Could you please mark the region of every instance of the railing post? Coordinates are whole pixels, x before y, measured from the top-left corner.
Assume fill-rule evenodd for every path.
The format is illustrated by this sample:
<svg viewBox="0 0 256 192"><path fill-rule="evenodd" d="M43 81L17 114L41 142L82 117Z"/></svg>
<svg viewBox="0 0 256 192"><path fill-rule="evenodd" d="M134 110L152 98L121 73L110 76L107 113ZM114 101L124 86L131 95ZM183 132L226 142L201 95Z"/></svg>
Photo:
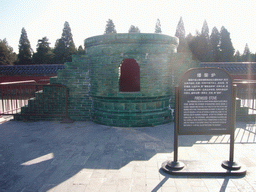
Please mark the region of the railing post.
<svg viewBox="0 0 256 192"><path fill-rule="evenodd" d="M33 112L30 114L26 113L22 114L18 114L18 109L22 109L20 108L27 104L28 104L27 100L32 97L35 97L35 92L39 91L43 85L39 84L36 84L35 81L25 81L21 82L0 83L0 94L1 98L0 99L3 101L0 101L2 105L0 111L0 116L4 115L29 116L59 116L63 117L64 115L64 119L60 122L65 123L71 123L74 121L69 118L68 109L68 91L66 87L67 86L55 84L51 85L45 85L43 86L57 88L55 87L61 88L56 91L62 91L62 93L55 96L60 96L61 98L60 104L61 104L61 109L56 111L57 113L55 114L49 113L40 113L43 111L38 111L38 109L40 110L45 110L44 105L49 102L47 102L45 97L44 96L50 97L51 96L46 88L43 96L42 99L43 108L41 109L37 107L35 112ZM51 110L49 105L48 107L48 111ZM18 104L18 99L22 100ZM63 104L65 105L65 109L63 108ZM63 103L63 96L65 100ZM35 83L33 84L27 84L29 83ZM56 105L56 107L59 107L59 105Z"/></svg>

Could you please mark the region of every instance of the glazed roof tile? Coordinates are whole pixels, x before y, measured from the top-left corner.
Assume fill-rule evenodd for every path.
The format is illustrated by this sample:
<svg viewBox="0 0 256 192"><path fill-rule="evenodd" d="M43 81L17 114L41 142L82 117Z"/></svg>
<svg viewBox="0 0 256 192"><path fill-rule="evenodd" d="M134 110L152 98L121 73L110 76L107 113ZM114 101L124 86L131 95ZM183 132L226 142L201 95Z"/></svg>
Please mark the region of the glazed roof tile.
<svg viewBox="0 0 256 192"><path fill-rule="evenodd" d="M233 74L245 74L249 72L252 73L256 74L256 62L201 62L200 67L215 67L223 69L227 71L228 73Z"/></svg>
<svg viewBox="0 0 256 192"><path fill-rule="evenodd" d="M58 69L59 70L64 69L64 64L42 64L38 65L34 64L36 65L25 65L7 66L0 66L0 75L35 75L52 74L56 74Z"/></svg>

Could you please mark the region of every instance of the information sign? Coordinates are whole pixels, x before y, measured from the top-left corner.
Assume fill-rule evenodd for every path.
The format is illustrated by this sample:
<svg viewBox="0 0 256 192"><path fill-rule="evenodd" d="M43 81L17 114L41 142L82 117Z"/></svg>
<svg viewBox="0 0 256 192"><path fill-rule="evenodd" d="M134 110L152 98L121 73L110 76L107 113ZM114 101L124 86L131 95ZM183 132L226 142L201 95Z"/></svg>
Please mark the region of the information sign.
<svg viewBox="0 0 256 192"><path fill-rule="evenodd" d="M232 89L232 81L230 75L225 71L221 69L217 68L195 68L197 69L192 69L186 72L181 79L179 86L179 127L178 134L189 135L206 134L204 135L213 134L226 134L230 133L231 121L231 111Z"/></svg>

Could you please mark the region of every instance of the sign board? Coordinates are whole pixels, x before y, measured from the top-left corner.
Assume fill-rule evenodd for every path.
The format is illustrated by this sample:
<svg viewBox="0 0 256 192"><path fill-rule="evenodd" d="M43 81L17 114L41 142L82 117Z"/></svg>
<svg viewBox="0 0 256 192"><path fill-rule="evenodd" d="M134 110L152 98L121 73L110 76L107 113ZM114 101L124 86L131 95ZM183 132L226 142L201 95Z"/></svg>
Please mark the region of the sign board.
<svg viewBox="0 0 256 192"><path fill-rule="evenodd" d="M196 68L188 71L184 74L180 82L179 87L179 126L178 134L185 135L195 135L202 134L206 135L213 134L229 134L231 125L231 112L232 90L232 81L230 75L225 71L221 69L217 68Z"/></svg>
<svg viewBox="0 0 256 192"><path fill-rule="evenodd" d="M231 78L227 72L218 68L198 68L189 70L185 73L180 81L179 86L175 88L175 118L174 141L174 156L173 161L165 161L162 165L163 170L171 174L177 174L179 171L181 175L187 174L188 175L225 175L229 174L234 175L244 175L246 172L238 163L234 162L234 139L235 119L236 85L233 85ZM202 163L200 162L195 164L194 170L189 167L192 162L188 163L186 168L184 163L178 161L178 135L198 135L201 134L205 135L226 134L230 134L230 156L228 161L223 161L221 165L222 168L218 171L218 167L214 167L213 171L204 171L210 168L212 168L215 163L211 163L202 169Z"/></svg>

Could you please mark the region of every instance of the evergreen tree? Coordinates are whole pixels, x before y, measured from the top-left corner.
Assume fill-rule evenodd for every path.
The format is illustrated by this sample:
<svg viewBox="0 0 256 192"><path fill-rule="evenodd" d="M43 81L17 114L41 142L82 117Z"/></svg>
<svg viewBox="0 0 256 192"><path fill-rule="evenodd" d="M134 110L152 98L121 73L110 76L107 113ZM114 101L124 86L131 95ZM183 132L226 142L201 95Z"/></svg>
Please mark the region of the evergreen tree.
<svg viewBox="0 0 256 192"><path fill-rule="evenodd" d="M55 63L60 63L71 62L72 60L72 54L76 54L76 50L71 31L71 29L68 22L66 21L64 24L63 32L62 35L61 39L58 39L55 44L54 52L55 56Z"/></svg>
<svg viewBox="0 0 256 192"><path fill-rule="evenodd" d="M160 20L158 18L155 26L155 33L162 33Z"/></svg>
<svg viewBox="0 0 256 192"><path fill-rule="evenodd" d="M64 64L65 62L64 57L65 59L65 45L63 40L62 39L62 38L58 39L57 39L55 44L54 53L54 63L57 64Z"/></svg>
<svg viewBox="0 0 256 192"><path fill-rule="evenodd" d="M78 49L77 54L80 55L84 55L85 53L85 51L81 45L78 47Z"/></svg>
<svg viewBox="0 0 256 192"><path fill-rule="evenodd" d="M208 25L206 21L207 20L205 20L202 27L201 33L201 37L203 45L205 49L206 53L203 57L202 60L206 62L214 61L213 60L213 50L210 39L209 34L209 30Z"/></svg>
<svg viewBox="0 0 256 192"><path fill-rule="evenodd" d="M112 20L110 18L107 22L105 29L105 30L104 34L108 34L117 33L115 27L115 26Z"/></svg>
<svg viewBox="0 0 256 192"><path fill-rule="evenodd" d="M242 61L245 62L251 62L252 61L251 56L251 54L248 44L246 43L243 55L242 56Z"/></svg>
<svg viewBox="0 0 256 192"><path fill-rule="evenodd" d="M252 62L256 62L256 52L255 54L251 54L252 58Z"/></svg>
<svg viewBox="0 0 256 192"><path fill-rule="evenodd" d="M65 45L65 47L69 48L73 48L71 49L75 50L75 45L73 41L73 36L71 32L71 29L68 22L66 21L64 24L63 32L62 35L61 39L62 39Z"/></svg>
<svg viewBox="0 0 256 192"><path fill-rule="evenodd" d="M190 32L185 39L188 45L189 45L189 44L193 39L194 37Z"/></svg>
<svg viewBox="0 0 256 192"><path fill-rule="evenodd" d="M0 65L13 65L17 58L17 57L16 53L13 52L13 48L9 46L6 39L1 40L0 38Z"/></svg>
<svg viewBox="0 0 256 192"><path fill-rule="evenodd" d="M131 25L128 31L128 33L140 33L140 32L139 28L134 26L135 25Z"/></svg>
<svg viewBox="0 0 256 192"><path fill-rule="evenodd" d="M226 62L230 62L233 61L234 57L234 51L235 51L231 41L230 34L224 26L222 26L220 33L220 61Z"/></svg>
<svg viewBox="0 0 256 192"><path fill-rule="evenodd" d="M218 62L220 59L220 34L217 28L215 26L212 30L211 36L210 37L210 41L212 48L212 54L213 60L214 62Z"/></svg>
<svg viewBox="0 0 256 192"><path fill-rule="evenodd" d="M38 40L37 48L37 52L33 54L33 59L32 57L33 63L38 64L49 64L53 63L53 59L54 55L49 45L50 43L48 41L47 37L43 37L43 38Z"/></svg>
<svg viewBox="0 0 256 192"><path fill-rule="evenodd" d="M31 64L32 58L32 51L30 43L28 39L27 34L25 28L22 28L21 35L19 42L19 46L18 63L20 65L24 65Z"/></svg>
<svg viewBox="0 0 256 192"><path fill-rule="evenodd" d="M188 45L185 39L185 29L184 24L181 16L177 26L175 36L179 38L179 44L177 50L179 52L184 52L188 50Z"/></svg>
<svg viewBox="0 0 256 192"><path fill-rule="evenodd" d="M75 54L76 52L76 48L73 40L73 36L71 32L71 29L68 22L66 21L64 24L64 26L62 36L61 38L64 43L65 47L64 61L67 62L73 61L72 60L72 54Z"/></svg>
<svg viewBox="0 0 256 192"><path fill-rule="evenodd" d="M203 62L209 61L208 57L209 53L209 46L206 39L202 34L198 33L196 36L191 39L189 43L189 47L191 51L198 60L202 62L205 61Z"/></svg>
<svg viewBox="0 0 256 192"><path fill-rule="evenodd" d="M198 60L202 62L209 62L213 60L213 52L211 42L209 36L209 30L208 25L206 21L204 21L202 28L201 33L198 31L196 31L196 35L195 37L191 37L189 41L188 40L189 47L191 51L197 59Z"/></svg>
<svg viewBox="0 0 256 192"><path fill-rule="evenodd" d="M197 30L197 35L189 41L189 45L190 49L194 55L199 61L204 62L209 62L213 60L213 52L209 36L209 29L206 21L204 21L202 29L202 33L199 33Z"/></svg>
<svg viewBox="0 0 256 192"><path fill-rule="evenodd" d="M234 56L234 61L237 62L241 62L242 60L240 52L237 50Z"/></svg>
<svg viewBox="0 0 256 192"><path fill-rule="evenodd" d="M181 16L177 26L175 36L179 38L180 39L185 39L185 29L184 24L182 18Z"/></svg>
<svg viewBox="0 0 256 192"><path fill-rule="evenodd" d="M203 24L202 31L201 29L201 33L208 41L209 39L209 30L208 25L206 21L206 19Z"/></svg>

